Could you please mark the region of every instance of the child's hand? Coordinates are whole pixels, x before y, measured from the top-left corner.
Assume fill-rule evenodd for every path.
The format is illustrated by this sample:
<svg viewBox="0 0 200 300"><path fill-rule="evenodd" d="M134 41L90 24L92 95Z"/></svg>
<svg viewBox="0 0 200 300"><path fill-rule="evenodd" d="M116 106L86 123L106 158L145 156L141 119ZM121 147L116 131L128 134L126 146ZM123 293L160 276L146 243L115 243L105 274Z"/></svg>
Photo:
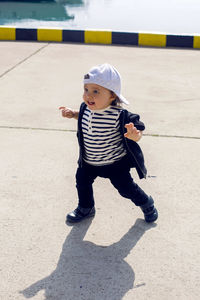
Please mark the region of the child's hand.
<svg viewBox="0 0 200 300"><path fill-rule="evenodd" d="M125 128L127 128L127 133L124 134L125 137L132 140L136 142L139 141L142 136L142 132L135 127L133 123L128 123L130 124L125 124Z"/></svg>
<svg viewBox="0 0 200 300"><path fill-rule="evenodd" d="M65 107L59 107L59 110L62 110L62 116L68 118L74 118L75 117L75 113L72 109Z"/></svg>

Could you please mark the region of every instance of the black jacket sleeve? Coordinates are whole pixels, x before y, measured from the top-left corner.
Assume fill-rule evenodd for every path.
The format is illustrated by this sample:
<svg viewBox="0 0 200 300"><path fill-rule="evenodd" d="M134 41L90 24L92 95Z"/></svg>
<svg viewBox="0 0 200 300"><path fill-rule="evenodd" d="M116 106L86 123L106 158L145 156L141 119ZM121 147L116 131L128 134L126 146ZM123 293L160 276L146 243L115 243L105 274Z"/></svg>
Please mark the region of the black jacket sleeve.
<svg viewBox="0 0 200 300"><path fill-rule="evenodd" d="M143 122L141 121L140 120L140 116L138 114L134 114L130 112L127 112L127 118L128 122L132 122L137 129L143 131L145 128L145 126Z"/></svg>

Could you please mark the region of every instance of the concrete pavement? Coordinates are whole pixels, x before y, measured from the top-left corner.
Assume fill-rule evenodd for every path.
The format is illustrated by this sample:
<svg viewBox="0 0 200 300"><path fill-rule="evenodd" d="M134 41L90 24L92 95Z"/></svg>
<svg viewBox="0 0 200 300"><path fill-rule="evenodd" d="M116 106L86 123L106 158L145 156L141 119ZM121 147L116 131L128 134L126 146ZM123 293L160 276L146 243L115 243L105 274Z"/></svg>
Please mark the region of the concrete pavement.
<svg viewBox="0 0 200 300"><path fill-rule="evenodd" d="M36 299L41 300L120 300L169 299L194 300L199 299L200 261L199 181L200 125L199 119L200 99L199 83L200 73L200 52L194 50L162 49L46 43L0 42L0 108L1 166L0 199L1 203L0 238L0 300ZM62 119L57 108L62 105L78 108L81 101L82 91L82 77L92 65L108 62L116 66L122 76L122 94L130 100L129 110L139 113L146 126L145 135L140 143L144 151L147 167L149 172L147 180L139 180L134 170L132 172L136 180L146 191L154 197L159 213L159 219L154 226L145 224L141 211L126 199L120 197L107 180L97 179L94 185L97 213L95 218L71 227L65 224L65 214L75 207L77 200L74 177L78 153L76 137L76 121Z"/></svg>

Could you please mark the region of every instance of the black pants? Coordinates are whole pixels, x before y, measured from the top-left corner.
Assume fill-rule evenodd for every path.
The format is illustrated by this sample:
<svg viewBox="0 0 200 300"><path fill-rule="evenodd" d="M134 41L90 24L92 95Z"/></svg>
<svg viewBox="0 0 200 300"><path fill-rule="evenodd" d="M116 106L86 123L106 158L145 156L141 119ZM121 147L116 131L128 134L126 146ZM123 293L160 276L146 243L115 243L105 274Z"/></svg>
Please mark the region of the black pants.
<svg viewBox="0 0 200 300"><path fill-rule="evenodd" d="M76 185L78 193L79 201L79 205L84 208L89 208L94 206L93 188L92 185L94 181L97 177L109 178L112 184L118 191L122 196L131 200L135 205L140 206L148 202L148 196L133 180L130 173L130 168L128 160L126 156L120 160L110 165L104 166L93 166L83 162L83 166L77 169L76 178Z"/></svg>

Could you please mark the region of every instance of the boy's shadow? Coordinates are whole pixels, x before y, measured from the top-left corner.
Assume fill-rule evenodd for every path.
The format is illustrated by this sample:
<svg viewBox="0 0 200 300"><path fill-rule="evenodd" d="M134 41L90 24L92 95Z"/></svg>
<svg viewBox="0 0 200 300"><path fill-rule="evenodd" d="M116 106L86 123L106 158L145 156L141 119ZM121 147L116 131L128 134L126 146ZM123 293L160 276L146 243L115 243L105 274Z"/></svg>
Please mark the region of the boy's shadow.
<svg viewBox="0 0 200 300"><path fill-rule="evenodd" d="M129 264L124 259L129 253L146 231L157 225L154 224L147 224L141 219L137 219L135 223L123 237L117 242L109 246L100 246L88 241L84 241L83 239L92 221L91 219L83 221L81 224L74 225L64 244L56 269L46 278L40 280L24 290L20 292L27 298L33 297L41 290L45 290L45 300L72 300L76 299L87 300L105 300L110 299L120 300L128 291L134 287L134 283L135 275L133 270Z"/></svg>

